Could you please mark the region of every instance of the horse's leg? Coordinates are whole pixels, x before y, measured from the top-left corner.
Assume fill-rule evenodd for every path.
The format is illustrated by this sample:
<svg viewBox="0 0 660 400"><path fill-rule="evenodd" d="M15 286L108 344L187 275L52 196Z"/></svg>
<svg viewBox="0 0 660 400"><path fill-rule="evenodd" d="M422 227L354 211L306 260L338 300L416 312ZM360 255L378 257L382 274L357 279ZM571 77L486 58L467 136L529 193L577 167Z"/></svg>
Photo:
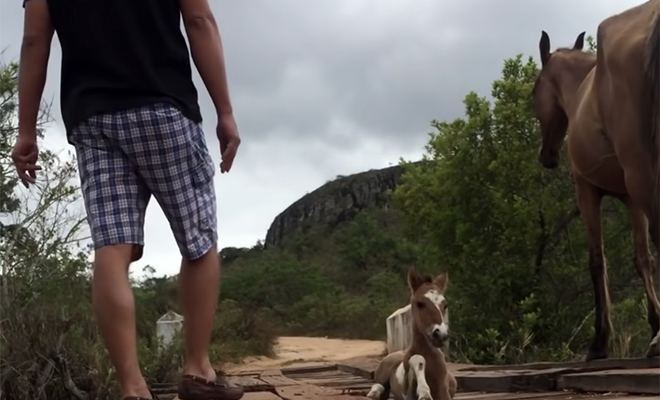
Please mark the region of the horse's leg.
<svg viewBox="0 0 660 400"><path fill-rule="evenodd" d="M414 379L416 382L416 394L417 400L433 400L431 395L430 388L427 382L425 372L426 374L426 361L423 356L416 354L411 357L409 361L409 382ZM413 388L413 385L409 384L409 388ZM443 399L436 399L439 400L445 400Z"/></svg>
<svg viewBox="0 0 660 400"><path fill-rule="evenodd" d="M658 344L656 338L660 328L660 303L656 294L653 276L655 271L655 263L649 249L648 239L648 221L643 211L638 207L629 198L625 200L629 208L634 236L635 256L634 260L636 269L639 275L642 279L647 298L648 307L648 322L651 328L651 336L653 340L649 346L646 356L654 356L659 355Z"/></svg>
<svg viewBox="0 0 660 400"><path fill-rule="evenodd" d="M594 290L595 310L595 335L585 360L603 359L608 357L608 347L611 329L611 324L609 312L610 306L607 277L606 264L603 249L601 219L601 205L602 195L599 189L590 184L581 177L575 173L575 183L577 203L587 231L589 244L589 269Z"/></svg>

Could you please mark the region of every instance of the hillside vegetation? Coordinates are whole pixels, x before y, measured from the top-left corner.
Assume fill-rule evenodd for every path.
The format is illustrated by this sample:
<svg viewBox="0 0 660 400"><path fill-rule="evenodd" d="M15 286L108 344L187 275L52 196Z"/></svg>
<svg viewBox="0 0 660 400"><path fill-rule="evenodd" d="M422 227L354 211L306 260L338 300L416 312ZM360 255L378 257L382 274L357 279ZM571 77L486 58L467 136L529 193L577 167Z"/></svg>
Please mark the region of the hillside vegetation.
<svg viewBox="0 0 660 400"><path fill-rule="evenodd" d="M464 98L465 117L452 121L432 121L433 130L422 162L403 164L391 170L403 173L392 186L367 184L379 171L338 179L312 197L301 199L297 218L280 217L268 246L258 243L251 249L223 249L224 277L214 341L214 361L232 361L251 354L270 354L275 335L313 335L373 339L385 337L385 317L408 301L404 275L411 264L431 274L448 269L450 276L448 297L451 310L452 359L477 363L503 363L581 358L593 333L593 305L585 231L575 206L572 180L565 163L555 171L544 170L535 160L540 134L531 113L530 94L537 71L535 63L520 56L505 61L500 78L493 83L490 100L471 92ZM43 150L44 173L39 191L19 192L8 156L16 134L16 66L12 64L0 69L0 264L2 276L0 288L0 382L1 398L24 399L58 398L73 389L89 392L89 399L107 399L117 395L112 372L93 321L89 291L89 249L76 246L84 219L69 212L80 193L70 183L76 165ZM632 239L625 207L608 198L603 210L614 328L611 356L641 356L650 336L641 284L633 266ZM176 278L152 276L135 284L142 360L150 382L175 380L182 356L178 345L158 353L154 321L167 310L176 310ZM322 216L327 208L345 210L330 222ZM361 198L350 195L355 187L366 188ZM347 203L327 199L358 199Z"/></svg>

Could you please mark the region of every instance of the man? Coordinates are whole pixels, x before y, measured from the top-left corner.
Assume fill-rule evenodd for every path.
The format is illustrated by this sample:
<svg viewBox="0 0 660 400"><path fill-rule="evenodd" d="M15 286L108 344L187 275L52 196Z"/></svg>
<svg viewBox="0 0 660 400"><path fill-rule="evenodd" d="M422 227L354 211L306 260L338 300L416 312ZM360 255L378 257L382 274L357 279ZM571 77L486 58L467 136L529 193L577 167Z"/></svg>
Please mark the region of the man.
<svg viewBox="0 0 660 400"><path fill-rule="evenodd" d="M47 65L53 33L57 32L62 50L61 83L61 110L69 141L76 150L84 200L95 251L93 286L93 303L100 330L120 383L124 400L153 399L137 363L134 300L128 278L129 264L141 258L143 251L143 227L146 207L151 195L155 197L168 219L183 258L179 277L182 309L185 317L185 369L179 392L180 400L237 400L243 396L243 389L229 384L213 370L208 353L219 288L219 262L216 246L217 235L216 202L213 181L215 169L204 140L196 90L192 81L188 49L180 28L181 16L190 43L192 58L214 103L218 119L217 131L222 156L221 173L230 171L240 140L228 92L221 39L207 0L26 0L24 4L25 16L19 75L19 135L12 156L20 179L26 187L35 183L38 156L36 122L46 76Z"/></svg>

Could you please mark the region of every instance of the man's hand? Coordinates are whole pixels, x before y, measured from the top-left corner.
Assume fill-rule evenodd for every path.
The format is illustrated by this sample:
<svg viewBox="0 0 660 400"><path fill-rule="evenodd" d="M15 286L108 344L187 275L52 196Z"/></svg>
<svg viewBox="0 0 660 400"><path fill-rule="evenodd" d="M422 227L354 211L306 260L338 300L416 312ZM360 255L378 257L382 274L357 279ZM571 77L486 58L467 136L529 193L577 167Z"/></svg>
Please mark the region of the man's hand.
<svg viewBox="0 0 660 400"><path fill-rule="evenodd" d="M41 167L37 165L38 155L38 148L36 139L36 135L24 134L19 133L17 141L12 152L12 158L19 177L21 181L26 188L31 184L35 184L36 176L36 171L41 170Z"/></svg>
<svg viewBox="0 0 660 400"><path fill-rule="evenodd" d="M220 166L221 173L225 173L230 171L240 143L240 138L236 122L232 114L220 116L218 117L217 135L220 143L221 156L222 160Z"/></svg>

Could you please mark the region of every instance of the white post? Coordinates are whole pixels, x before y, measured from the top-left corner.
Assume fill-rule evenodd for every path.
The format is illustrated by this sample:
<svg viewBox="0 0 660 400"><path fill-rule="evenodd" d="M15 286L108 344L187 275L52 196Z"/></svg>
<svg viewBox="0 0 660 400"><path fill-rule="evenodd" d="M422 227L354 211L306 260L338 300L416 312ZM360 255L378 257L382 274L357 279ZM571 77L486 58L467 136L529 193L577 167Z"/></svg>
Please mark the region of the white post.
<svg viewBox="0 0 660 400"><path fill-rule="evenodd" d="M170 346L178 332L180 332L183 327L183 316L180 315L172 311L169 311L156 321L156 327L157 335L163 346L166 348Z"/></svg>
<svg viewBox="0 0 660 400"><path fill-rule="evenodd" d="M388 317L386 321L387 331L387 348L388 354L394 352L401 350L405 350L412 344L412 317L410 304L397 310Z"/></svg>

